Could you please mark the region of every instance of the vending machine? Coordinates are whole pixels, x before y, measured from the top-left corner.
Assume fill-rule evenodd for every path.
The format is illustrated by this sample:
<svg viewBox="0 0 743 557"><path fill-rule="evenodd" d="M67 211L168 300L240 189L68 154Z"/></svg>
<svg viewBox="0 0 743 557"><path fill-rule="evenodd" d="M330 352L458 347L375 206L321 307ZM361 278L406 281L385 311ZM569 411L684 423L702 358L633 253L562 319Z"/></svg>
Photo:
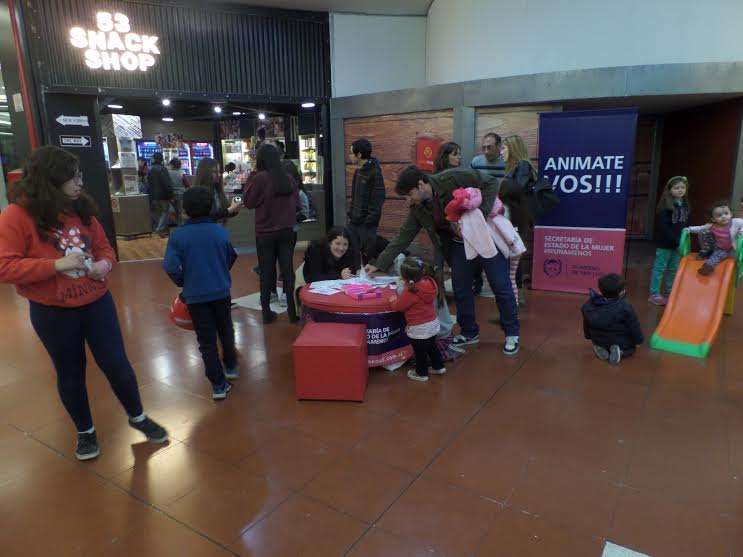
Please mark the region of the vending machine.
<svg viewBox="0 0 743 557"><path fill-rule="evenodd" d="M150 166L151 162L151 159L155 152L162 152L162 148L154 141L140 139L136 141L137 156L145 159Z"/></svg>
<svg viewBox="0 0 743 557"><path fill-rule="evenodd" d="M198 167L199 161L203 158L214 158L214 151L212 143L202 142L190 142L191 161L191 165L194 175Z"/></svg>

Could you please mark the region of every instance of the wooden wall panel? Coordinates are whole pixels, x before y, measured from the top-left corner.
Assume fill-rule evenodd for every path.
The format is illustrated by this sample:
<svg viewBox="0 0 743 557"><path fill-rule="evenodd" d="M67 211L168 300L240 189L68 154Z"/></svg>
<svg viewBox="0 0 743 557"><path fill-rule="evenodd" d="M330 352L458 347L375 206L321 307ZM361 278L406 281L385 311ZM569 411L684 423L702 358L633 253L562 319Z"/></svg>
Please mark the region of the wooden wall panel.
<svg viewBox="0 0 743 557"><path fill-rule="evenodd" d="M428 138L451 142L453 135L453 110L405 114L345 120L344 126L346 161L346 195L348 204L351 192L353 175L355 168L351 161L350 150L352 141L364 136L373 144L373 156L379 159L385 181L386 197L380 224L379 234L389 239L395 236L408 212L407 202L394 193L394 186L401 170L415 162L415 143L417 139ZM416 240L414 249L430 254L432 245L424 232Z"/></svg>
<svg viewBox="0 0 743 557"><path fill-rule="evenodd" d="M520 135L524 140L528 148L530 157L536 162L538 155L539 112L552 112L552 106L545 106L512 107L504 108L485 108L477 110L476 119L476 135L475 152L480 153L481 140L486 133L496 133L503 138L513 135Z"/></svg>

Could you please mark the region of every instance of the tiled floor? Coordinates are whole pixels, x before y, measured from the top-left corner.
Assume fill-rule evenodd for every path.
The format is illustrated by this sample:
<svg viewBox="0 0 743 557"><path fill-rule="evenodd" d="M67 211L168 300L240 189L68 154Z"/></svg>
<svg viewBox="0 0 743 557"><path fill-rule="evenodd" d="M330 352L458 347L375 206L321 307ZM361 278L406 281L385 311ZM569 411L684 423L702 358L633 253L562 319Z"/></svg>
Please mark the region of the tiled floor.
<svg viewBox="0 0 743 557"><path fill-rule="evenodd" d="M166 308L176 291L155 262L121 264L115 272L113 288L132 361L136 367L147 412L168 427L173 438L167 446L149 445L130 429L104 378L91 363L88 381L102 452L98 460L81 464L73 459L74 430L58 400L51 365L28 324L27 305L8 286L0 286L0 550L2 557L79 556L412 557L601 556L605 539L655 557L743 557L743 305L728 319L708 361L699 361L643 349L616 369L596 360L581 334L578 296L531 292L522 314L522 352L511 360L501 354L501 333L485 321L493 300L479 299L483 343L449 368L449 373L426 384L411 382L402 374L373 370L365 404L294 401L291 343L300 330L285 318L265 328L253 311L239 309L234 314L245 373L225 403L212 403L193 335L169 325ZM645 284L632 279L629 288L648 336L660 316L659 310L645 302ZM257 279L250 271L254 258L242 256L236 266L234 297L257 291Z"/></svg>

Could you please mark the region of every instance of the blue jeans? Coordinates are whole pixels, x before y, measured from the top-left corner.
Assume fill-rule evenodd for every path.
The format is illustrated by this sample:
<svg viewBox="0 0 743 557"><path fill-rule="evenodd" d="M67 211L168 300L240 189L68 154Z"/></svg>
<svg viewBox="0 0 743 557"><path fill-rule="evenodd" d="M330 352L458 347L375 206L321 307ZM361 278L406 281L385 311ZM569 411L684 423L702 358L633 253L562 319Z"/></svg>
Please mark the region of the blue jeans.
<svg viewBox="0 0 743 557"><path fill-rule="evenodd" d="M510 267L509 260L499 254L492 258L486 259L481 257L471 260L466 259L464 244L452 241L448 247L448 262L452 271L452 283L457 309L457 321L460 327L462 335L469 337L479 334L479 328L476 321L474 296L472 287L475 272L480 265L485 272L489 284L495 296L498 309L500 313L501 326L506 336L519 336L520 332L517 304L510 279Z"/></svg>
<svg viewBox="0 0 743 557"><path fill-rule="evenodd" d="M130 417L138 417L143 411L135 374L127 357L112 294L106 293L102 298L85 306L74 308L63 308L30 302L31 323L50 356L56 369L58 391L63 404L73 420L79 432L86 431L93 426L85 380L86 368L85 344L87 343L96 362L107 378L115 394Z"/></svg>

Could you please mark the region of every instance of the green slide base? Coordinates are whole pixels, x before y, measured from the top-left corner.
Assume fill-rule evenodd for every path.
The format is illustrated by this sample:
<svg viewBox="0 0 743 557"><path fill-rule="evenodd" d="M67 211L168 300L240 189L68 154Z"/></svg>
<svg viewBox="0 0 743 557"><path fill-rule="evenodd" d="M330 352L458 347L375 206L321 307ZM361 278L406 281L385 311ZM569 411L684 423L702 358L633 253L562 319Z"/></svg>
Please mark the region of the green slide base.
<svg viewBox="0 0 743 557"><path fill-rule="evenodd" d="M704 358L708 357L711 347L709 343L703 343L698 345L686 343L665 339L654 333L651 338L650 345L651 348L679 354L692 357L700 358Z"/></svg>

